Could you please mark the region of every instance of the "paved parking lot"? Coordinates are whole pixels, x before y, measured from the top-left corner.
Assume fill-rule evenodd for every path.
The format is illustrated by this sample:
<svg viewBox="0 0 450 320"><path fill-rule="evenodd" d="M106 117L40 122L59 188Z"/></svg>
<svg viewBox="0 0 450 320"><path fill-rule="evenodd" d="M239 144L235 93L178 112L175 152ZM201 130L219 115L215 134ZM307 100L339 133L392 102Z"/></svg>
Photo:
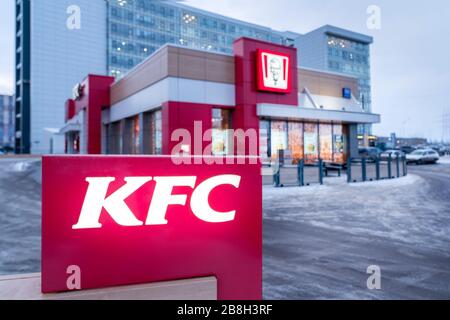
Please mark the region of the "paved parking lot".
<svg viewBox="0 0 450 320"><path fill-rule="evenodd" d="M450 298L450 163L445 164L422 166L410 166L408 177L396 180L347 185L344 178L325 181L327 185L298 188L279 188L264 186L264 297L268 299L316 299L320 298L341 299L383 299ZM34 159L0 159L0 274L36 272L40 270L40 186L38 177L39 163ZM381 269L381 290L368 290L366 286L366 268L370 265L378 265Z"/></svg>
<svg viewBox="0 0 450 320"><path fill-rule="evenodd" d="M302 188L264 188L264 298L272 299L450 299L450 164L410 167L410 176L399 179L347 185L344 181L331 181L331 185ZM369 275L366 271L369 265L378 265L381 270L381 290L368 290L366 282Z"/></svg>

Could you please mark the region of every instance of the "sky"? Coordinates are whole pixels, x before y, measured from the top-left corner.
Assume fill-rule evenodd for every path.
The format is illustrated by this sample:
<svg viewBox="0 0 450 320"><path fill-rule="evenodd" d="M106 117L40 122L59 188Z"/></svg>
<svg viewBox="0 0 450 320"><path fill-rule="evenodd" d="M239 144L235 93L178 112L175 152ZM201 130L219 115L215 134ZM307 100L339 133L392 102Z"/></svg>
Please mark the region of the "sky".
<svg viewBox="0 0 450 320"><path fill-rule="evenodd" d="M371 48L371 68L373 104L373 112L381 114L382 122L374 126L374 134L386 136L393 132L400 136L415 136L438 140L443 139L443 129L442 116L444 112L450 113L450 0L433 0L417 2L402 0L279 0L275 1L259 0L186 0L186 4L235 18L267 26L280 31L288 30L300 33L305 33L325 24L329 24L374 36L374 43ZM0 0L0 79L0 93L13 93L13 59L14 41L13 0ZM381 11L380 30L369 29L366 23L369 16L366 9L371 5L377 5Z"/></svg>

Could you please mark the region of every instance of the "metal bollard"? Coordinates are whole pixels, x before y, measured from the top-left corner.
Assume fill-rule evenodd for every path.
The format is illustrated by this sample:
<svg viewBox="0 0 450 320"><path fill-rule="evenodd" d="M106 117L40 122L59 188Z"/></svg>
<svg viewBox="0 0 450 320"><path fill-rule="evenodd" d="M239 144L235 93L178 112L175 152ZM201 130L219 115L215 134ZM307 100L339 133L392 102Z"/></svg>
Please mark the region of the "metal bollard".
<svg viewBox="0 0 450 320"><path fill-rule="evenodd" d="M403 164L404 171L404 175L405 177L408 173L408 169L407 164L406 157L405 155L403 159L404 161L404 166Z"/></svg>
<svg viewBox="0 0 450 320"><path fill-rule="evenodd" d="M351 159L352 158L348 157L347 162L347 181L349 184L352 180L351 179Z"/></svg>
<svg viewBox="0 0 450 320"><path fill-rule="evenodd" d="M304 159L302 159L298 162L297 166L297 170L299 186L304 186Z"/></svg>
<svg viewBox="0 0 450 320"><path fill-rule="evenodd" d="M388 179L391 179L392 177L392 170L391 166L392 160L392 156L389 152L388 161Z"/></svg>
<svg viewBox="0 0 450 320"><path fill-rule="evenodd" d="M319 182L322 186L323 182L323 160L321 159L319 159Z"/></svg>
<svg viewBox="0 0 450 320"><path fill-rule="evenodd" d="M376 159L376 180L380 180L380 161L378 156Z"/></svg>
<svg viewBox="0 0 450 320"><path fill-rule="evenodd" d="M367 179L366 162L366 158L364 157L362 157L361 162L362 177L362 181L365 182Z"/></svg>
<svg viewBox="0 0 450 320"><path fill-rule="evenodd" d="M398 153L396 159L396 164L397 178L401 177L400 176L400 166L399 168L400 162L400 157Z"/></svg>

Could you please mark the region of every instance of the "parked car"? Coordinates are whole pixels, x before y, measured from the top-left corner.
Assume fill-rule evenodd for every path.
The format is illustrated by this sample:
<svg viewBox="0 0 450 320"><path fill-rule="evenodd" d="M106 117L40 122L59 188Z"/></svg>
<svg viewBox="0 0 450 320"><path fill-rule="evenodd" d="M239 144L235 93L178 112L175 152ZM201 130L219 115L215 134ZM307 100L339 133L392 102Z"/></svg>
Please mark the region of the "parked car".
<svg viewBox="0 0 450 320"><path fill-rule="evenodd" d="M381 150L375 147L359 147L359 156L367 158L367 159L375 161L381 152Z"/></svg>
<svg viewBox="0 0 450 320"><path fill-rule="evenodd" d="M439 159L439 155L435 150L431 150L430 149L426 150L417 150L407 155L406 156L407 163L425 164L426 163L436 163Z"/></svg>
<svg viewBox="0 0 450 320"><path fill-rule="evenodd" d="M390 155L392 160L396 159L398 155L401 159L405 154L402 151L398 150L387 150L379 154L380 160L388 160Z"/></svg>
<svg viewBox="0 0 450 320"><path fill-rule="evenodd" d="M400 148L400 149L403 153L408 154L412 153L414 151L418 149L412 146L403 146L401 147Z"/></svg>

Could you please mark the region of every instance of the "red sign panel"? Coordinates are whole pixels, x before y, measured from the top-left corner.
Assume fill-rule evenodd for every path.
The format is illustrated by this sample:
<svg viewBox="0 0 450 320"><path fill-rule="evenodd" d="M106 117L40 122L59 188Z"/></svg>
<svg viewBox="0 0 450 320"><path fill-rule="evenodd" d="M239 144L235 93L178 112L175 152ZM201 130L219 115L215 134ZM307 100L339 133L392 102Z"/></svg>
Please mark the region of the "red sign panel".
<svg viewBox="0 0 450 320"><path fill-rule="evenodd" d="M291 63L289 55L269 50L260 50L257 51L257 70L258 90L283 93L291 93Z"/></svg>
<svg viewBox="0 0 450 320"><path fill-rule="evenodd" d="M49 156L43 158L42 211L42 292L46 293L71 290L96 288L216 275L218 282L218 299L261 299L262 291L262 197L260 164L232 164L176 164L168 157L96 156Z"/></svg>

